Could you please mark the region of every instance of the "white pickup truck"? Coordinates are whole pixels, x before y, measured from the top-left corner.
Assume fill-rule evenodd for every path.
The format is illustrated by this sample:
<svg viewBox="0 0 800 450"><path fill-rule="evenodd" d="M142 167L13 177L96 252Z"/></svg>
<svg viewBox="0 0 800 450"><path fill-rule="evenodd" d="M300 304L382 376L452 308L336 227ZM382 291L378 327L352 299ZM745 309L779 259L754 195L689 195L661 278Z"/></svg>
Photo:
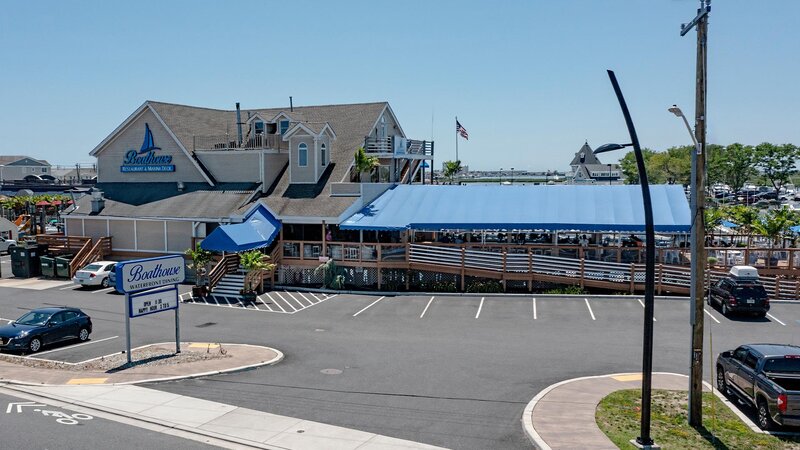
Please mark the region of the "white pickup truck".
<svg viewBox="0 0 800 450"><path fill-rule="evenodd" d="M10 252L10 249L17 246L17 242L16 241L11 239L7 239L0 237L0 252Z"/></svg>

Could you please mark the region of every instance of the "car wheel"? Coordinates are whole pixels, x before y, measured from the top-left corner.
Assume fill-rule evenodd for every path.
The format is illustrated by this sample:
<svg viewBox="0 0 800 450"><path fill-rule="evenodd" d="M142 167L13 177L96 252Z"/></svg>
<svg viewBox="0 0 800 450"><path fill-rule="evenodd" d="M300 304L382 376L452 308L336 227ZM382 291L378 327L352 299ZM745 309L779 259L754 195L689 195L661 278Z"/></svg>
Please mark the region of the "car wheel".
<svg viewBox="0 0 800 450"><path fill-rule="evenodd" d="M721 311L722 315L727 317L729 315L730 311L728 307L726 302L723 301L721 307Z"/></svg>
<svg viewBox="0 0 800 450"><path fill-rule="evenodd" d="M108 277L107 277L103 279L101 283L102 288L108 288L109 286L109 282Z"/></svg>
<svg viewBox="0 0 800 450"><path fill-rule="evenodd" d="M40 338L39 337L35 337L30 340L28 348L31 353L35 353L39 351L40 350L42 346L42 342Z"/></svg>
<svg viewBox="0 0 800 450"><path fill-rule="evenodd" d="M766 311L764 311L756 313L756 316L759 318L765 318L767 313Z"/></svg>
<svg viewBox="0 0 800 450"><path fill-rule="evenodd" d="M78 335L78 339L81 341L85 341L88 340L90 334L87 328L81 328Z"/></svg>
<svg viewBox="0 0 800 450"><path fill-rule="evenodd" d="M760 428L764 430L771 430L775 428L775 425L769 413L769 410L766 401L762 399L759 399L757 408L758 410L758 420Z"/></svg>
<svg viewBox="0 0 800 450"><path fill-rule="evenodd" d="M718 366L717 373L717 389L723 394L727 395L728 389L727 382L725 378L725 370Z"/></svg>

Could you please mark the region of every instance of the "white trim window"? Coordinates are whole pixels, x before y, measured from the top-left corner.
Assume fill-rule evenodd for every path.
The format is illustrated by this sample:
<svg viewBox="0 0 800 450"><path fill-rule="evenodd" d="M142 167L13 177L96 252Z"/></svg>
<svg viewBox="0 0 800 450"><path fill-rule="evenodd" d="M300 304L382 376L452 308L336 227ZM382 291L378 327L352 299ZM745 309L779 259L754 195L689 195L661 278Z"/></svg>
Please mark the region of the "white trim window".
<svg viewBox="0 0 800 450"><path fill-rule="evenodd" d="M304 167L308 165L308 147L306 143L300 143L298 146L298 166Z"/></svg>
<svg viewBox="0 0 800 450"><path fill-rule="evenodd" d="M327 162L326 161L326 152L327 148L325 143L322 143L320 147L321 165L322 166L326 166Z"/></svg>

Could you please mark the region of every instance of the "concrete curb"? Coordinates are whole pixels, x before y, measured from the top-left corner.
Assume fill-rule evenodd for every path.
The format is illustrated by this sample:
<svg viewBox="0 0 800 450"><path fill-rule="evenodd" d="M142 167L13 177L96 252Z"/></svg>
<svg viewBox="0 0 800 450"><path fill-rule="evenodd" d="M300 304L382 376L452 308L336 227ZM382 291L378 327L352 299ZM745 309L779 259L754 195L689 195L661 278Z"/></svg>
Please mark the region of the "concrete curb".
<svg viewBox="0 0 800 450"><path fill-rule="evenodd" d="M547 387L538 393L525 407L521 420L525 434L534 447L539 450L553 450L542 438L535 429L531 418L533 410L539 401L552 390L562 385L577 381L628 375L637 375L641 373L635 372L633 373L618 373L602 375L580 377L561 381ZM716 389L709 383L704 380L703 384L707 387L743 422L753 431L761 434L765 433ZM670 375L683 377L688 379L688 375L666 372L653 372L654 375Z"/></svg>
<svg viewBox="0 0 800 450"><path fill-rule="evenodd" d="M448 296L459 297L469 296L498 297L517 297L528 298L532 297L541 298L584 298L629 299L644 298L644 295L609 295L605 294L599 295L571 294L545 294L529 293L525 294L513 293L470 293L448 292L412 292L398 291L394 292L386 291L365 291L343 290L336 290L316 288L311 288L279 285L275 285L273 290L277 289L290 291L332 294L367 295L390 296L431 296L444 297ZM657 296L653 298L660 300L688 300L689 296Z"/></svg>
<svg viewBox="0 0 800 450"><path fill-rule="evenodd" d="M284 359L285 355L280 351L270 347L247 344L240 344L220 343L220 345L224 345L250 347L266 349L274 352L278 355L270 360L257 363L227 369L167 377L156 378L125 382L102 384L106 386L123 385L133 385L156 382L171 381L232 373L270 365L275 365ZM6 379L0 381L1 382L9 385L32 386L62 386L58 384L33 383L26 381ZM151 346L162 345L167 343L156 343L135 348L137 349Z"/></svg>
<svg viewBox="0 0 800 450"><path fill-rule="evenodd" d="M242 439L232 436L199 429L162 420L158 420L146 418L127 412L62 397L56 395L30 391L21 386L0 383L0 385L6 389L25 394L29 397L43 399L77 407L81 409L92 413L97 416L95 412L118 417L122 417L135 423L139 422L154 426L176 430L185 433L252 448L267 449L273 449L277 447L273 446L268 446L259 442ZM39 386L48 386L46 385L36 385ZM54 406L64 407L59 405Z"/></svg>

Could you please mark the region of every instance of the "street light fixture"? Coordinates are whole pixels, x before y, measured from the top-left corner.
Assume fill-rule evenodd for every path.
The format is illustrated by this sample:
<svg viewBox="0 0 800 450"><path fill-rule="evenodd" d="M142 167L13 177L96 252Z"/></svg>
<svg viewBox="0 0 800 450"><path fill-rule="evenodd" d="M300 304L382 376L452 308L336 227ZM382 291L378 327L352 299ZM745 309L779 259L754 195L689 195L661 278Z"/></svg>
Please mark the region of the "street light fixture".
<svg viewBox="0 0 800 450"><path fill-rule="evenodd" d="M643 338L642 399L640 430L640 436L636 438L636 443L645 448L652 448L654 443L650 435L651 415L652 360L653 346L655 251L655 244L653 214L650 192L644 160L634 126L629 111L613 70L607 72L624 116L630 137L632 143L626 144L604 144L594 150L594 154L606 152L632 146L635 154L641 187L645 219L645 234L646 238L645 269L644 322Z"/></svg>
<svg viewBox="0 0 800 450"><path fill-rule="evenodd" d="M500 185L502 185L503 168L501 166L499 174Z"/></svg>

